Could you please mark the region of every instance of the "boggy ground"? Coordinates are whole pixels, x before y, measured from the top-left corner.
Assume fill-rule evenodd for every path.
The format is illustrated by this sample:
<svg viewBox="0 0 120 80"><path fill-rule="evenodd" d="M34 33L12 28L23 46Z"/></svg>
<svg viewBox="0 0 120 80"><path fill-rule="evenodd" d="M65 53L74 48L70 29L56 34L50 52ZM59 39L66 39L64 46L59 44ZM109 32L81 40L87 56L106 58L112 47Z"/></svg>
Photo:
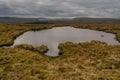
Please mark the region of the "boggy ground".
<svg viewBox="0 0 120 80"><path fill-rule="evenodd" d="M120 45L108 45L102 42L95 41L83 43L78 43L78 44L70 42L62 43L59 46L60 52L62 55L58 57L52 57L46 56L38 51L30 45L19 47L18 46L13 48L3 47L5 46L13 44L14 39L19 35L29 30L38 30L55 27L58 26L68 25L68 24L47 24L39 25L23 24L19 24L15 25L11 24L0 24L0 73L0 80L120 80ZM120 42L120 29L119 24L69 24L69 25L84 28L86 28L100 30L117 34L117 38Z"/></svg>

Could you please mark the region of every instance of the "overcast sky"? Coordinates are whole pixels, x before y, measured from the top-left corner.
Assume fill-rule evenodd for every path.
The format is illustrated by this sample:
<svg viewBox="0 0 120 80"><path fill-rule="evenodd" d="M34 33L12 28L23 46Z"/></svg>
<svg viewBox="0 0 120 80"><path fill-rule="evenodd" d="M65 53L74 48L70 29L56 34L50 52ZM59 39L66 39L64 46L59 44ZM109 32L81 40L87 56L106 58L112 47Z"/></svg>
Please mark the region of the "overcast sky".
<svg viewBox="0 0 120 80"><path fill-rule="evenodd" d="M94 18L98 17L103 18L101 17L112 18L120 18L120 0L0 0L0 16L7 16L24 17L96 17Z"/></svg>

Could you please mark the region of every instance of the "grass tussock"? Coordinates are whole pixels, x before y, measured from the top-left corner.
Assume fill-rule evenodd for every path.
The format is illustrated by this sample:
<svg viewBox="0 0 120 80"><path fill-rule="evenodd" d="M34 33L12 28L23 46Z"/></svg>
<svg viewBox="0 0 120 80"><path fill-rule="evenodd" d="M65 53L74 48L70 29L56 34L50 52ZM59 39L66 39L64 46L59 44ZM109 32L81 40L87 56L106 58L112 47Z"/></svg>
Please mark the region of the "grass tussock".
<svg viewBox="0 0 120 80"><path fill-rule="evenodd" d="M59 46L59 48L62 53L62 55L58 57L51 60L51 58L46 56L41 55L37 52L28 50L29 49L16 48L18 47L12 48L0 48L0 79L3 80L17 80L42 80L102 80L100 79L107 80L119 80L120 78L120 45L118 45L110 46L104 43L93 41L89 43L81 43L75 44L71 42L61 43Z"/></svg>
<svg viewBox="0 0 120 80"><path fill-rule="evenodd" d="M43 24L39 25L27 24L0 24L0 74L0 80L119 80L120 78L120 45L107 45L106 43L95 41L88 42L82 43L76 43L68 42L59 44L59 47L61 56L54 58L43 55L42 55L44 51L48 50L48 49L45 45L35 48L33 46L25 44L21 45L18 45L12 48L9 48L3 47L13 44L15 38L21 34L29 30L40 30L54 27L63 25L61 24ZM91 29L100 30L117 34L116 38L120 41L120 29L119 24L68 24L70 25L79 28L87 28Z"/></svg>
<svg viewBox="0 0 120 80"><path fill-rule="evenodd" d="M48 47L44 45L43 45L36 47L36 50L41 53L46 53L48 51Z"/></svg>

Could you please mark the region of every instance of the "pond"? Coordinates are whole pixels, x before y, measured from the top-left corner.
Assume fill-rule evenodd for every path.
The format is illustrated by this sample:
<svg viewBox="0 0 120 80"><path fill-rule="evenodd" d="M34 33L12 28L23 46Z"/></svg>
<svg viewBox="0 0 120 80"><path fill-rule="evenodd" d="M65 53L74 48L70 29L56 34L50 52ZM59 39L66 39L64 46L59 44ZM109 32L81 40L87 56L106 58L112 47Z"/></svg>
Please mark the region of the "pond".
<svg viewBox="0 0 120 80"><path fill-rule="evenodd" d="M115 40L115 35L111 33L108 33L101 31L92 30L88 29L84 29L76 28L68 26L63 26L65 27L56 27L51 29L47 29L38 31L30 31L26 32L17 38L14 42L13 46L21 44L29 44L34 46L34 47L42 45L46 45L49 49L49 50L46 54L46 55L53 56L58 56L59 48L58 50L58 45L61 43L68 42L66 41L77 43L85 42L89 42L93 40L104 42L105 42L110 45L120 44L119 43L119 42Z"/></svg>

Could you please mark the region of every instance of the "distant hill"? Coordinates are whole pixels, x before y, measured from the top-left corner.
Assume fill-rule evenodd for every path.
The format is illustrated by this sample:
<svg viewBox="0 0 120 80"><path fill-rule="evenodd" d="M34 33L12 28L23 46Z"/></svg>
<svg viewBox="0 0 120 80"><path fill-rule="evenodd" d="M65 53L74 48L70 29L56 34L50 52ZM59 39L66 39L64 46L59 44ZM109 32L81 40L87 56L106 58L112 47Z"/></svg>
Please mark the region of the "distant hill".
<svg viewBox="0 0 120 80"><path fill-rule="evenodd" d="M120 19L104 18L76 18L72 19L52 19L40 20L35 22L29 23L32 24L65 24L63 23L68 24L74 23L75 25L75 23L86 24L97 24L95 23L100 24L104 24L102 23L109 24L113 23L112 24L114 23L115 24L120 24Z"/></svg>
<svg viewBox="0 0 120 80"><path fill-rule="evenodd" d="M78 21L82 23L120 23L120 19L108 18L95 18L83 17L79 17L81 18L78 17L76 18L71 19L77 21Z"/></svg>
<svg viewBox="0 0 120 80"><path fill-rule="evenodd" d="M0 23L24 23L31 22L40 21L36 18L23 18L11 17L0 17Z"/></svg>
<svg viewBox="0 0 120 80"><path fill-rule="evenodd" d="M39 18L38 19L38 20L43 21L44 20L48 20L50 18L41 17Z"/></svg>
<svg viewBox="0 0 120 80"><path fill-rule="evenodd" d="M43 21L48 20L69 20L69 18L49 18L41 17L37 19L41 20L39 21L45 20Z"/></svg>
<svg viewBox="0 0 120 80"><path fill-rule="evenodd" d="M75 17L77 18L73 18L73 20L117 20L119 19L107 18L95 18L83 17Z"/></svg>
<svg viewBox="0 0 120 80"><path fill-rule="evenodd" d="M85 24L91 23L89 24L97 23L101 23L99 24L105 23L109 24L112 23L116 23L114 24L118 23L117 24L119 23L120 25L120 19L106 18L96 18L82 17L78 17L70 19L68 18L60 18L54 19L42 17L38 18L25 18L11 17L0 17L0 23L20 23L35 24L48 24L61 23L59 24L64 23L87 23Z"/></svg>

